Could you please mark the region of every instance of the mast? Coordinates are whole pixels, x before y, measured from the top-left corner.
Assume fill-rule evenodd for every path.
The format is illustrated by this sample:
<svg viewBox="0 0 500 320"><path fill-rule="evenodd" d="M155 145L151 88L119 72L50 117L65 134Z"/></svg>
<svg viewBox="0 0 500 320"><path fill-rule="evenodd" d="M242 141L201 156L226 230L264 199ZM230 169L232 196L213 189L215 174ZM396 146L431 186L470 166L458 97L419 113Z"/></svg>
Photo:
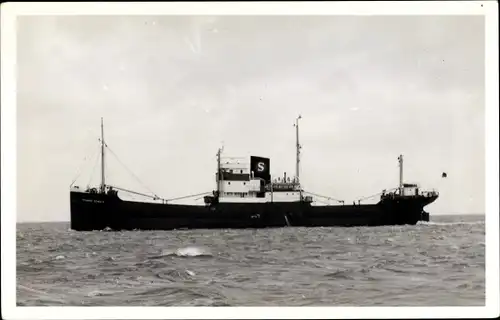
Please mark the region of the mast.
<svg viewBox="0 0 500 320"><path fill-rule="evenodd" d="M299 141L299 119L301 119L301 115L299 115L296 120L295 126L296 128L296 174L297 182L300 183L299 177L300 163L300 151L301 147Z"/></svg>
<svg viewBox="0 0 500 320"><path fill-rule="evenodd" d="M103 120L102 116L101 118L101 184L100 188L102 193L104 193L105 187L105 160L104 145L105 147L104 139Z"/></svg>
<svg viewBox="0 0 500 320"><path fill-rule="evenodd" d="M273 202L273 186L272 177L269 179L271 180L270 185L271 198L271 202Z"/></svg>
<svg viewBox="0 0 500 320"><path fill-rule="evenodd" d="M223 179L221 171L221 154L223 147L221 148L219 148L217 154L217 194L220 195L221 183L222 179Z"/></svg>
<svg viewBox="0 0 500 320"><path fill-rule="evenodd" d="M400 195L403 195L403 155L401 155L398 157L399 163L399 183Z"/></svg>

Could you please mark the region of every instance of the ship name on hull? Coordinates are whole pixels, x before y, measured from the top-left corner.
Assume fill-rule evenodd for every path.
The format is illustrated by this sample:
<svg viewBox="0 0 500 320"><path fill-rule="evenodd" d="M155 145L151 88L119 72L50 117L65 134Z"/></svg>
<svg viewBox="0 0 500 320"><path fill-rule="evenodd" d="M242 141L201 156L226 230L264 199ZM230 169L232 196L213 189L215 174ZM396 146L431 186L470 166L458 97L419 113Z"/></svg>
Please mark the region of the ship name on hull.
<svg viewBox="0 0 500 320"><path fill-rule="evenodd" d="M104 203L104 201L103 200L89 199L82 199L83 202L98 203Z"/></svg>

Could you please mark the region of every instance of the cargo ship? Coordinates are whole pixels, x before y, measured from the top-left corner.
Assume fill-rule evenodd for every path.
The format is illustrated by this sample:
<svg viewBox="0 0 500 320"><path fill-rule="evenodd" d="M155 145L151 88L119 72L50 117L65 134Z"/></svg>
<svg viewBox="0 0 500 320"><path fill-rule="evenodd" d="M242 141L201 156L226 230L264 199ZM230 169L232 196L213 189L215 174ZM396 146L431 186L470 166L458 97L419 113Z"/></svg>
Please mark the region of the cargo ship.
<svg viewBox="0 0 500 320"><path fill-rule="evenodd" d="M100 156L101 162L101 184L93 187L80 188L71 183L70 190L71 229L78 231L107 230L162 230L195 229L259 228L304 227L343 227L364 226L409 225L415 224L419 221L429 221L429 213L425 211L424 207L435 201L439 195L436 190L421 190L418 184L403 182L403 155L399 155L399 186L381 192L374 196L379 197L377 203L365 204L359 200L347 205L344 201L309 192L303 189L299 177L301 146L299 142L299 117L295 118L296 144L296 171L294 176L271 177L271 158L251 155L249 159L223 156L223 147L218 149L214 190L201 195L204 200L202 204L180 204L174 202L182 198L200 197L200 194L173 199L165 199L154 194L150 195L111 185L106 183L105 166L106 152L109 148L104 140L104 125L101 117ZM128 193L147 197L148 201L124 200L120 193ZM326 203L321 204L319 199L334 201L334 204Z"/></svg>

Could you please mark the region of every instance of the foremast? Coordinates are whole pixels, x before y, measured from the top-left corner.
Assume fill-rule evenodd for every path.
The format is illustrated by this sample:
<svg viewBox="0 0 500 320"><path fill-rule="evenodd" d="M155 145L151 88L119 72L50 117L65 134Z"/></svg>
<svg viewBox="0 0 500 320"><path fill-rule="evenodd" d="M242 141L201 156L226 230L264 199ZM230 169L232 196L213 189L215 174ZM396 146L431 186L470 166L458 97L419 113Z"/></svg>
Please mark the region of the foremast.
<svg viewBox="0 0 500 320"><path fill-rule="evenodd" d="M404 195L404 190L403 173L403 156L402 154L398 157L399 167L399 191L401 195Z"/></svg>
<svg viewBox="0 0 500 320"><path fill-rule="evenodd" d="M101 164L101 179L100 192L103 193L105 192L105 148L104 135L103 122L103 118L101 117Z"/></svg>

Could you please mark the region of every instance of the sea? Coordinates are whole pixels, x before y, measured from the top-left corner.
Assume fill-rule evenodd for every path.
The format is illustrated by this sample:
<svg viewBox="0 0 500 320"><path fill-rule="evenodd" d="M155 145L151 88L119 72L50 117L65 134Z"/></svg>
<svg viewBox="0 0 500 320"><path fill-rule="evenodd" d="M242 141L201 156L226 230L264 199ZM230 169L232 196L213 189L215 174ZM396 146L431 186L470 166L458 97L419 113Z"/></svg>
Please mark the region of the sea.
<svg viewBox="0 0 500 320"><path fill-rule="evenodd" d="M17 225L17 306L485 306L485 230L484 215L431 216L431 222L402 226L335 228L294 228L228 230L140 231L115 232L111 231L77 232L71 230L68 223L26 223Z"/></svg>

